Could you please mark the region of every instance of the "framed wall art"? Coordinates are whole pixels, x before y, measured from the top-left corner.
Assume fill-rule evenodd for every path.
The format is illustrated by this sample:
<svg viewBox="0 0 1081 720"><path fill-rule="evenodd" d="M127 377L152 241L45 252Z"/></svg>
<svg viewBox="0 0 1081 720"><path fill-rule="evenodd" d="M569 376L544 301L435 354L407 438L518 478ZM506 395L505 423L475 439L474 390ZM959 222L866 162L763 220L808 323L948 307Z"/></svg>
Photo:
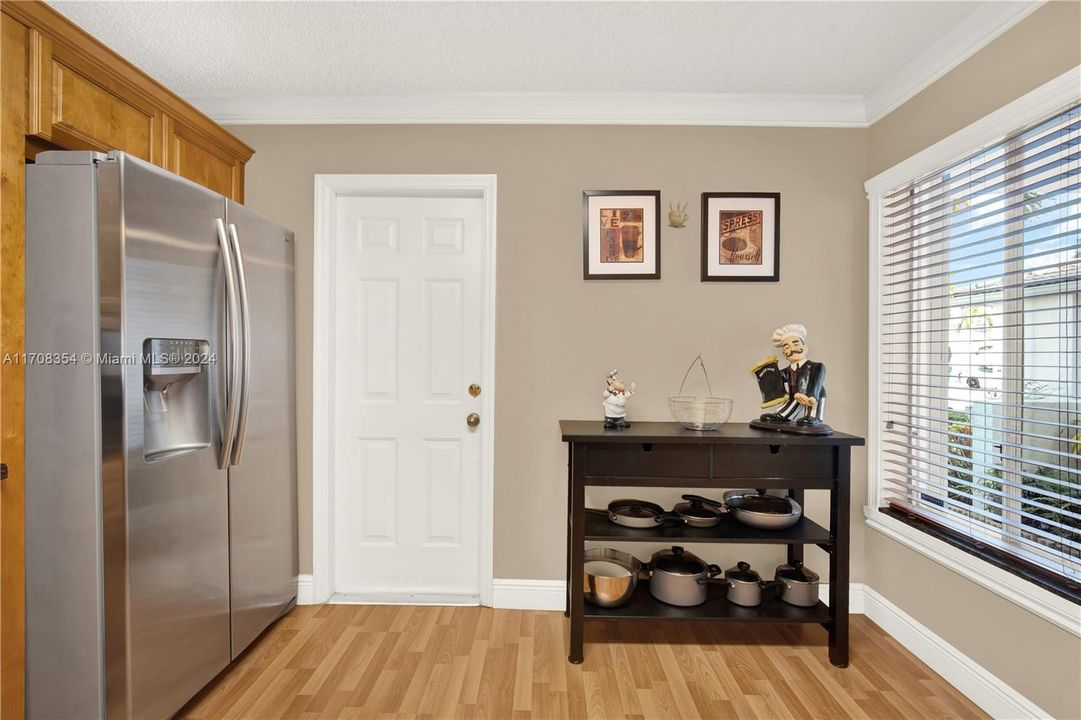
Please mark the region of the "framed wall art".
<svg viewBox="0 0 1081 720"><path fill-rule="evenodd" d="M780 193L702 193L702 216L701 281L778 281L780 265Z"/></svg>
<svg viewBox="0 0 1081 720"><path fill-rule="evenodd" d="M583 229L584 279L660 279L660 191L584 191L583 196Z"/></svg>

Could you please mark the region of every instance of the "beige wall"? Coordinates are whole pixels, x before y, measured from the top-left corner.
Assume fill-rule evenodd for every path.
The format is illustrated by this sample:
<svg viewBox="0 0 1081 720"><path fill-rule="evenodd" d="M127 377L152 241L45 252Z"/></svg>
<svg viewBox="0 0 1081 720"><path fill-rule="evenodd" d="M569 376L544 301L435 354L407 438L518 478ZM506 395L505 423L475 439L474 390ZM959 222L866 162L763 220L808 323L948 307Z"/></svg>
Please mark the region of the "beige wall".
<svg viewBox="0 0 1081 720"><path fill-rule="evenodd" d="M870 127L868 177L872 177L1065 72L1081 64L1081 2L1049 2L885 117Z"/></svg>
<svg viewBox="0 0 1081 720"><path fill-rule="evenodd" d="M1081 691L1077 688L1081 670L1081 639L1048 622L877 532L867 531L865 582L954 646L1056 718L1081 718ZM1049 3L869 129L869 176L875 175L1081 63L1081 3Z"/></svg>
<svg viewBox="0 0 1081 720"><path fill-rule="evenodd" d="M829 365L830 422L842 430L862 435L866 426L866 205L862 189L867 167L866 130L748 128L534 126L271 126L231 128L257 151L247 173L247 204L296 231L301 571L310 569L311 359L313 175L317 173L496 173L498 180L497 348L496 364L495 575L499 578L562 579L564 572L566 449L559 439L557 421L562 418L599 418L604 375L615 366L639 387L629 406L630 419L669 420L666 397L676 394L683 371L698 352L705 354L715 391L736 398L734 419L745 421L755 414L759 398L748 365L772 350L768 340L774 326L799 320L809 327L811 353ZM584 189L660 189L663 202L688 201L691 218L683 230L663 229L661 281L582 281L581 194ZM700 283L699 195L702 191L780 191L782 200L781 283ZM854 458L854 508L864 505L864 455L860 448ZM853 537L853 579L862 580L862 537ZM814 496L807 505L811 517L828 518L824 498ZM736 549L716 550L712 561L734 563ZM779 558L774 548L747 557L764 562ZM808 563L824 570L825 559L815 547Z"/></svg>

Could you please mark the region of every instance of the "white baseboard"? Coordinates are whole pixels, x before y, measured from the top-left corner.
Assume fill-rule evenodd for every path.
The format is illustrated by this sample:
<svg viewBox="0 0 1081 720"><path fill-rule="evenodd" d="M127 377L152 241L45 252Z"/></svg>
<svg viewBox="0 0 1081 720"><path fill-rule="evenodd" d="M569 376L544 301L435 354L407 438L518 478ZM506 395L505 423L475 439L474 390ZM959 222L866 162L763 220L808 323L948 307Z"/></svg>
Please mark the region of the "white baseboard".
<svg viewBox="0 0 1081 720"><path fill-rule="evenodd" d="M1007 720L1052 717L1036 705L871 588L867 587L864 591L865 615L992 717Z"/></svg>
<svg viewBox="0 0 1081 720"><path fill-rule="evenodd" d="M566 582L561 580L496 579L493 582L493 607L507 609L564 611L565 607Z"/></svg>
<svg viewBox="0 0 1081 720"><path fill-rule="evenodd" d="M849 587L849 614L864 614L865 600L865 586L860 583L851 583ZM820 584L820 600L828 604L829 598L829 586L826 584Z"/></svg>
<svg viewBox="0 0 1081 720"><path fill-rule="evenodd" d="M296 583L297 601L297 605L309 605L316 604L313 591L313 576L310 574L302 574L297 577Z"/></svg>

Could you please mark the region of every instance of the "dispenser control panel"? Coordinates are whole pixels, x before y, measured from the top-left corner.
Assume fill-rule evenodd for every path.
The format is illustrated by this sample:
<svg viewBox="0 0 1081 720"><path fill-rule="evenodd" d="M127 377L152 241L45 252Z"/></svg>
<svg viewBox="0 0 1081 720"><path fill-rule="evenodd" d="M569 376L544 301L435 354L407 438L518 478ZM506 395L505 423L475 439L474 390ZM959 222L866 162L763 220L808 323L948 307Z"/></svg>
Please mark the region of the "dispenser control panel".
<svg viewBox="0 0 1081 720"><path fill-rule="evenodd" d="M207 341L195 339L154 338L149 338L144 342L145 364L147 373L151 375L162 375L193 374L201 372L202 366L208 363L207 349L208 345Z"/></svg>

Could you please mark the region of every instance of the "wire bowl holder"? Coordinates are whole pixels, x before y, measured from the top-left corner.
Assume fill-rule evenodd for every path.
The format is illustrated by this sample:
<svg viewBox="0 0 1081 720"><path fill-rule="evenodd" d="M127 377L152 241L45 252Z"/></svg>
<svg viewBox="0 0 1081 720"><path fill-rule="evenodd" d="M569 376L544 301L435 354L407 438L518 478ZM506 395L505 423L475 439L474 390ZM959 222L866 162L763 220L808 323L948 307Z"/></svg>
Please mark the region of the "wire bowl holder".
<svg viewBox="0 0 1081 720"><path fill-rule="evenodd" d="M684 428L689 430L704 431L716 430L730 418L734 403L732 399L712 396L712 388L700 353L687 368L677 396L669 397L669 407L676 421ZM709 396L703 397L682 395L689 374L696 364L700 366L706 381Z"/></svg>

